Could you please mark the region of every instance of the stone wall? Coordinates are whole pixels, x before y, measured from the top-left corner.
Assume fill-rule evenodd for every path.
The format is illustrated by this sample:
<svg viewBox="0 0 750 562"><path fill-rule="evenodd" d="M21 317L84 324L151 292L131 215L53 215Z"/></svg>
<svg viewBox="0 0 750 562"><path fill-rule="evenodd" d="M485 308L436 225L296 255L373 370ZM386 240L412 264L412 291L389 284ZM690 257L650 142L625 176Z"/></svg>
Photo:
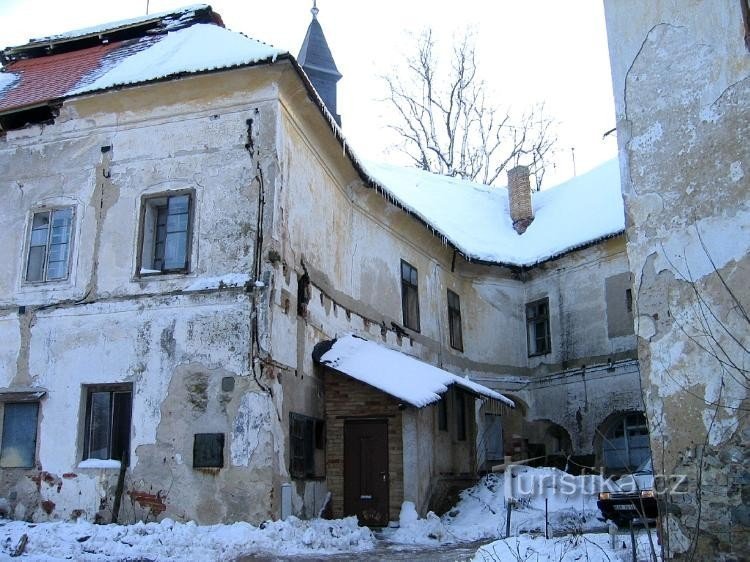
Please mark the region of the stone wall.
<svg viewBox="0 0 750 562"><path fill-rule="evenodd" d="M627 217L628 256L632 270L639 357L656 471L684 481L665 495L665 547L669 556L691 559L742 560L750 549L747 505L750 494L750 427L747 420L750 287L747 282L750 265L750 209L749 205L750 135L750 54L744 40L745 31L739 2L705 0L681 4L677 10L673 1L605 1L616 106L622 181Z"/></svg>

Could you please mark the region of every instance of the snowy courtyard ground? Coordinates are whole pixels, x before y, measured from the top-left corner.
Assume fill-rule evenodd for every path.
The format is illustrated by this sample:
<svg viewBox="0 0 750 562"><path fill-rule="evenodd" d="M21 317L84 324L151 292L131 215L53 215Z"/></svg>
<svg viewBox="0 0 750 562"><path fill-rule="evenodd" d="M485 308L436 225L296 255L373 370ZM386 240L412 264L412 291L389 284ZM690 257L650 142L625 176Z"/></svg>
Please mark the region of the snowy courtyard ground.
<svg viewBox="0 0 750 562"><path fill-rule="evenodd" d="M474 487L462 493L461 500L441 518L431 513L420 519L411 503L404 502L398 526L373 533L368 527L359 527L355 518L304 521L293 517L256 526L245 523L229 525L199 526L191 522L179 523L166 518L158 523L137 523L133 525L95 525L84 521L32 523L0 520L0 559L6 559L27 539L19 560L42 562L64 560L89 561L107 560L128 561L237 561L254 559L270 560L471 560L482 562L497 560L569 561L578 560L601 561L633 560L629 533L618 534L614 545L596 506L596 493L605 484L599 476L574 477L556 469L515 467L512 474L489 475ZM648 533L642 531L637 538L639 560L651 560L652 551ZM504 540L506 526L506 497L512 497L511 537ZM650 535L655 552L659 550L653 530ZM544 539L546 508L549 539Z"/></svg>

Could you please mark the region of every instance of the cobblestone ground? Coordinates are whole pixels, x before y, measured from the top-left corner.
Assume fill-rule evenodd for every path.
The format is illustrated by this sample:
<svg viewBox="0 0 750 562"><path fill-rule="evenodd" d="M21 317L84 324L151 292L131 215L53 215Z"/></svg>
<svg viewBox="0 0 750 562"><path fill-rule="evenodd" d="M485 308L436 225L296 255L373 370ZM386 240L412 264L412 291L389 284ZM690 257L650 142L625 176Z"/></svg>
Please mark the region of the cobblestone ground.
<svg viewBox="0 0 750 562"><path fill-rule="evenodd" d="M374 549L368 552L331 555L320 555L312 557L306 556L270 556L264 555L244 557L235 562L322 562L343 561L372 562L408 561L429 562L463 562L471 560L473 556L479 547L492 541L486 540L478 542L455 545L443 546L435 548L394 545L382 542Z"/></svg>

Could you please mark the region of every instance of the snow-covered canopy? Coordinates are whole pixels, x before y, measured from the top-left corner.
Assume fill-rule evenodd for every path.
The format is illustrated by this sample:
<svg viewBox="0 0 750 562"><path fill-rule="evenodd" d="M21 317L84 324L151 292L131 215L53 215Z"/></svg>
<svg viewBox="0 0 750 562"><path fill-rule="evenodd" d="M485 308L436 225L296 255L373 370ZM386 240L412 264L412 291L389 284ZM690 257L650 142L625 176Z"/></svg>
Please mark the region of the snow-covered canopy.
<svg viewBox="0 0 750 562"><path fill-rule="evenodd" d="M624 231L624 213L617 160L613 159L590 171L552 188L532 194L532 201L535 218L524 234L520 235L514 230L509 212L508 189L503 187L492 187L418 170L366 161L361 162L365 170L386 194L407 210L420 217L468 258L517 266L531 266L571 250Z"/></svg>
<svg viewBox="0 0 750 562"><path fill-rule="evenodd" d="M446 392L449 386L456 385L475 394L501 401L510 406L514 406L513 402L501 394L466 378L461 377L407 355L354 335L347 335L336 340L330 349L320 357L319 362L418 408L423 407L441 399L440 395Z"/></svg>

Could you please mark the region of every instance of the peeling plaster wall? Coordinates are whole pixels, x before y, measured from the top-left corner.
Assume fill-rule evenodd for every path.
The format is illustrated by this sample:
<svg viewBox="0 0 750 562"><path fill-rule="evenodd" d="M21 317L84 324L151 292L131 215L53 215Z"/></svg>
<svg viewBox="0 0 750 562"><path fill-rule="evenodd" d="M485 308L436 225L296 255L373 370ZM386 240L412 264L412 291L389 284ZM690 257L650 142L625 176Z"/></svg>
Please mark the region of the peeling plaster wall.
<svg viewBox="0 0 750 562"><path fill-rule="evenodd" d="M678 492L665 496L668 555L685 558L738 560L750 552L750 483L748 404L749 285L750 217L749 197L750 137L750 54L745 44L740 2L700 1L685 3L654 1L637 3L609 0L605 2L618 122L621 170L627 217L628 255L633 275L639 355L656 469L667 474L684 474L687 478Z"/></svg>
<svg viewBox="0 0 750 562"><path fill-rule="evenodd" d="M42 387L47 391L40 404L36 462L34 469L1 469L0 497L8 498L17 518L33 520L76 518L110 520L118 470L81 468L87 385L130 383L133 389L130 458L119 521L161 517L210 523L244 520L258 522L277 515L279 475L283 473L284 434L280 422L281 388L272 370L262 371L250 361L254 326L260 343L254 353L261 357L268 336L265 311L253 316L253 307L267 308L265 287L244 287L244 280L267 279L266 266L255 258L259 229L266 228L258 191L273 193L278 103L272 73L247 69L89 96L66 102L55 124L10 131L0 142L0 189L4 195L0 223L7 234L0 255L5 266L0 270L0 388ZM184 188L192 191L194 208L188 273L141 277L137 273L142 197ZM57 205L74 206L75 217L69 279L58 282L30 284L24 282L28 228L34 209ZM210 432L225 434L223 468L193 469L193 434Z"/></svg>

